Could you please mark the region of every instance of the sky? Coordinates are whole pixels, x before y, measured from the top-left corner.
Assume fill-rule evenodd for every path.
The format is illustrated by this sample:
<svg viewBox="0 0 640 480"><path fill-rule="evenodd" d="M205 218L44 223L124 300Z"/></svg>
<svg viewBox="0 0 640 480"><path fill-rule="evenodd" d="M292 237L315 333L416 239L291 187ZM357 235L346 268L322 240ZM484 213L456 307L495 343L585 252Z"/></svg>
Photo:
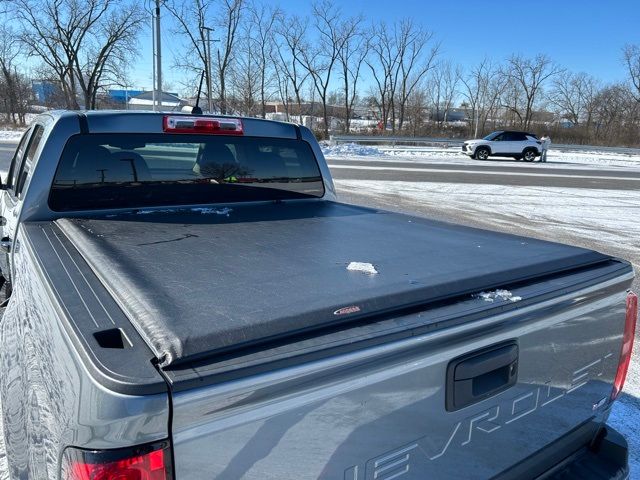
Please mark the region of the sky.
<svg viewBox="0 0 640 480"><path fill-rule="evenodd" d="M348 0L338 3L345 15L362 15L369 21L375 22L384 19L392 21L410 17L432 31L441 43L441 57L463 66L473 66L486 57L497 62L515 53L530 57L543 52L563 67L576 72L586 72L606 82L623 80L625 73L621 60L621 48L627 43L640 44L640 0L540 0L523 2L515 0L447 0L443 1L419 0L403 0L399 2L386 0ZM152 58L150 28L141 39L141 56L130 76L135 87L152 88ZM163 74L172 90L180 90L179 80L182 73L171 70L172 55L180 51L168 30L170 20L167 15L163 19ZM277 4L288 13L295 12L302 15L311 11L310 3L297 0L280 0Z"/></svg>

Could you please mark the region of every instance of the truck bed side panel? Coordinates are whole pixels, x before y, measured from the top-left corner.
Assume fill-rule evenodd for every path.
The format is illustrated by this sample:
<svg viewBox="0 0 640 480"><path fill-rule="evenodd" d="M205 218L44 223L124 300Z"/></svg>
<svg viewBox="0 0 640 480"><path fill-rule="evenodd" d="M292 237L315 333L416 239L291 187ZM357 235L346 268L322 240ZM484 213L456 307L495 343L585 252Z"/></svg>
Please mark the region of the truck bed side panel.
<svg viewBox="0 0 640 480"><path fill-rule="evenodd" d="M64 272L65 265L58 261L55 273L53 264L48 264L50 270L44 275L40 255L47 253L41 243L39 253L34 250L32 241L21 228L14 257L17 274L12 296L0 323L0 367L3 373L0 377L0 387L4 437L11 478L58 479L59 458L64 447L74 445L89 448L116 448L166 438L168 422L168 398L166 393L146 396L122 395L106 389L93 378L86 363L79 354L79 341L71 339L75 333L69 327L67 315L73 310L73 306L64 304L49 283L48 276L60 273L59 278L67 280L57 284L56 288L69 292L74 291L73 279ZM78 284L78 299L84 288ZM84 316L89 318L92 312L84 310ZM83 300L89 301L90 297L86 295Z"/></svg>

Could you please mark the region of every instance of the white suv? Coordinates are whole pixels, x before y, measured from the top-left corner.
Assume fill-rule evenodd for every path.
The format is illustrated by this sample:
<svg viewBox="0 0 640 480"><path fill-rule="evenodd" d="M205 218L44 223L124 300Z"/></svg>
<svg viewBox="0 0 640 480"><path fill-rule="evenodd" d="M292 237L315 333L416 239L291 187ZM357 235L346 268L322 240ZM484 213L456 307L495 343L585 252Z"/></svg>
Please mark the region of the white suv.
<svg viewBox="0 0 640 480"><path fill-rule="evenodd" d="M542 143L535 134L518 131L497 131L488 135L482 139L468 140L463 143L462 149L463 153L474 159L485 160L491 156L502 157L512 157L518 160L524 160L529 162L534 161L537 156L540 156Z"/></svg>

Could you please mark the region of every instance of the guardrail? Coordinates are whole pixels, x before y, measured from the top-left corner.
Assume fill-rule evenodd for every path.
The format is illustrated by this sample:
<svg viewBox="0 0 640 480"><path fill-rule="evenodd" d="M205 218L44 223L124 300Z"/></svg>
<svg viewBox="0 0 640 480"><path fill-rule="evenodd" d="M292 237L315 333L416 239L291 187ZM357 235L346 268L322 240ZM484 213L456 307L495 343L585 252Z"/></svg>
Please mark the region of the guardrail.
<svg viewBox="0 0 640 480"><path fill-rule="evenodd" d="M330 140L333 144L344 143L373 143L397 145L416 145L461 147L463 140L457 139L422 137L385 136L371 136L349 135L331 135Z"/></svg>
<svg viewBox="0 0 640 480"><path fill-rule="evenodd" d="M461 139L422 137L382 136L338 135L333 135L329 137L332 144L346 143L357 143L389 145L395 146L400 145L410 146L417 145L450 148L460 148L463 142ZM594 151L633 155L640 155L640 148L598 146L590 145L562 144L551 144L551 150L574 151Z"/></svg>

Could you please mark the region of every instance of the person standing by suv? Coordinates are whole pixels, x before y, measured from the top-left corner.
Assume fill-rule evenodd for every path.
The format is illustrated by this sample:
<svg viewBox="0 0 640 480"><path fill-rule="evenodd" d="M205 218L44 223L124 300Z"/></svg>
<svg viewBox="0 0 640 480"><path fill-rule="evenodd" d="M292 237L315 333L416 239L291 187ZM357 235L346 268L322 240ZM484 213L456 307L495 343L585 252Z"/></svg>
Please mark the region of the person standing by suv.
<svg viewBox="0 0 640 480"><path fill-rule="evenodd" d="M541 149L540 162L547 162L547 152L549 148L551 143L551 139L548 135L544 135L540 140L541 140Z"/></svg>

